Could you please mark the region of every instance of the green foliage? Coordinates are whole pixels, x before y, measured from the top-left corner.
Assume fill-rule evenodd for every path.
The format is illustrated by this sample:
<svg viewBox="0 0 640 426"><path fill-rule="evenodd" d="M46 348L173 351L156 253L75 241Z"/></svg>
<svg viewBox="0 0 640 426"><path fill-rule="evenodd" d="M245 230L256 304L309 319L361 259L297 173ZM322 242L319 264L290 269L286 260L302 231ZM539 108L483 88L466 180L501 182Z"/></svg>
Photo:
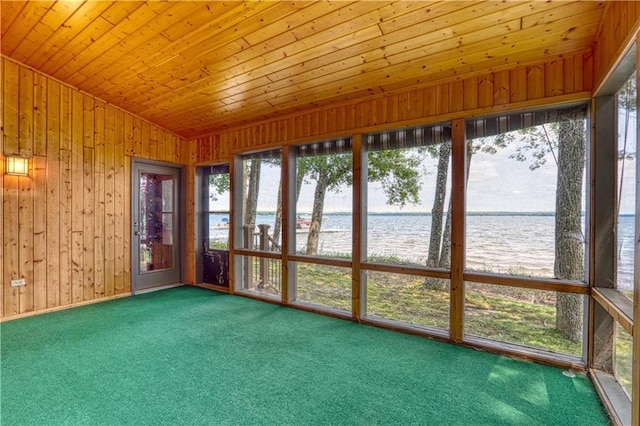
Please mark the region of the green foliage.
<svg viewBox="0 0 640 426"><path fill-rule="evenodd" d="M420 202L419 194L421 187L423 172L420 168L421 163L425 156L426 151L419 150L415 151L397 150L384 150L380 151L373 151L368 153L368 178L369 182L379 182L387 198L387 204L403 207L408 203L415 204Z"/></svg>
<svg viewBox="0 0 640 426"><path fill-rule="evenodd" d="M297 159L297 165L300 170L304 171L305 182L310 184L310 180L318 181L323 178L327 184L327 189L339 193L342 185L351 185L353 180L352 177L352 154L348 154L342 154L301 157Z"/></svg>
<svg viewBox="0 0 640 426"><path fill-rule="evenodd" d="M209 187L214 189L211 191L210 189L210 197L212 201L218 201L218 196L230 190L230 177L228 173L224 173L222 174L213 174L209 175Z"/></svg>
<svg viewBox="0 0 640 426"><path fill-rule="evenodd" d="M637 107L637 98L636 75L635 71L631 77L626 81L618 92L618 105L621 110L630 111L636 111Z"/></svg>

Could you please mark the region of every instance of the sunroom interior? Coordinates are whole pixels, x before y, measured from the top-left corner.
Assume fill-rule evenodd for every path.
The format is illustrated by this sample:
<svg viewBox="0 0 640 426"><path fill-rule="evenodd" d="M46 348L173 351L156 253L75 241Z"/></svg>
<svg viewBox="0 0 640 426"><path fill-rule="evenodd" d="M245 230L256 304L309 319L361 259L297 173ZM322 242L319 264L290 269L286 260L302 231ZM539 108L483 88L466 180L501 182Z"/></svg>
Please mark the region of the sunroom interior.
<svg viewBox="0 0 640 426"><path fill-rule="evenodd" d="M635 1L236 2L1 1L1 160L2 192L0 260L2 326L30 317L177 286L194 286L588 374L612 424L640 424L640 165L637 159L637 73L640 8ZM1 352L8 357L12 349L5 342Z"/></svg>

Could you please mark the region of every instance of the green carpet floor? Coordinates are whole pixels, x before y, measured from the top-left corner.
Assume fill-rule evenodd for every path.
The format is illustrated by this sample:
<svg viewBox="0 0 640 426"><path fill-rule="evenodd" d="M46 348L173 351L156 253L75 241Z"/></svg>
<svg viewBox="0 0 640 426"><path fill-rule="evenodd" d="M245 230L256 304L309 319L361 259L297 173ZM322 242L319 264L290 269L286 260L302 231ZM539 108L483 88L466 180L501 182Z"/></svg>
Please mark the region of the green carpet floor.
<svg viewBox="0 0 640 426"><path fill-rule="evenodd" d="M9 322L1 324L0 419L2 426L26 424L154 425L171 424L301 424L370 425L374 424L485 425L604 425L609 423L590 381L585 376L566 377L561 370L314 314L196 288L183 287Z"/></svg>

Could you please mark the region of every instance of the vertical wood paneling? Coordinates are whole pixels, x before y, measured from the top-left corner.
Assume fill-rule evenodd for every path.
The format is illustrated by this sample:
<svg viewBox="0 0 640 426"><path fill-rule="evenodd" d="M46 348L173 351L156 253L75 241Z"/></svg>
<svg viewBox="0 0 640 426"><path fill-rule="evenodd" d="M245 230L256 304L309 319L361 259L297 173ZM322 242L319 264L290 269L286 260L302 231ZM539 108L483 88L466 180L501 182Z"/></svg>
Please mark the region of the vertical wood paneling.
<svg viewBox="0 0 640 426"><path fill-rule="evenodd" d="M84 205L83 200L84 187L83 185L84 167L83 152L84 134L83 129L84 119L84 103L83 95L76 91L72 91L71 105L72 109L71 149L72 165L71 163L72 183L71 194L72 232L82 232L83 228L83 220L82 213Z"/></svg>
<svg viewBox="0 0 640 426"><path fill-rule="evenodd" d="M55 206L49 206L46 201L47 197L46 185L47 181L46 168L47 160L45 156L33 156L33 170L32 183L34 188L32 209L33 219L33 286L31 286L34 293L34 304L33 309L37 311L42 310L47 308L47 236L47 210Z"/></svg>
<svg viewBox="0 0 640 426"><path fill-rule="evenodd" d="M94 211L94 288L95 297L103 297L105 292L105 227L105 151L105 103L98 101L95 103L94 118Z"/></svg>
<svg viewBox="0 0 640 426"><path fill-rule="evenodd" d="M46 156L47 118L47 79L43 74L36 73L34 76L34 128L33 154L37 156Z"/></svg>
<svg viewBox="0 0 640 426"><path fill-rule="evenodd" d="M94 152L93 148L83 147L83 209L82 213L83 229L82 233L83 239L82 247L83 247L82 265L83 283L83 300L93 300L95 296L95 283L94 268L95 260L94 256L95 248L95 223L94 210L95 206L94 187L95 183L94 166Z"/></svg>
<svg viewBox="0 0 640 426"><path fill-rule="evenodd" d="M33 256L34 232L33 209L33 182L31 177L18 177L18 184L19 189L18 198L18 237L19 277L24 278L29 285L19 287L19 312L22 313L33 311L34 307L34 269Z"/></svg>
<svg viewBox="0 0 640 426"><path fill-rule="evenodd" d="M494 86L493 75L489 74L479 79L478 88L478 107L488 107L493 106L494 96Z"/></svg>
<svg viewBox="0 0 640 426"><path fill-rule="evenodd" d="M188 146L177 137L151 124L2 57L0 63L2 90L0 113L3 133L1 154L22 154L30 157L30 176L26 178L2 175L2 207L0 211L0 242L1 316L6 317L43 310L130 292L130 190L131 168L130 155L134 154L153 159L168 159L174 162L187 161L189 157ZM25 277L25 287L10 287L10 281ZM158 151L157 141L159 133L166 144L166 150ZM129 149L129 154L125 153L125 143Z"/></svg>
<svg viewBox="0 0 640 426"><path fill-rule="evenodd" d="M4 155L14 155L19 153L18 129L19 117L19 68L15 63L3 61L4 65L3 82L3 107Z"/></svg>
<svg viewBox="0 0 640 426"><path fill-rule="evenodd" d="M143 150L142 135L141 122L140 118L136 117L132 117L132 134L134 151L133 154L134 156L139 157L143 156Z"/></svg>
<svg viewBox="0 0 640 426"><path fill-rule="evenodd" d="M3 314L6 316L19 314L19 291L17 287L11 287L9 281L20 278L19 269L19 257L17 248L19 243L18 218L18 205L19 195L18 177L5 175L3 181L3 241L4 245L3 258Z"/></svg>
<svg viewBox="0 0 640 426"><path fill-rule="evenodd" d="M114 213L115 244L114 257L114 266L115 270L114 281L114 294L121 294L124 290L124 258L125 254L124 249L124 211L125 195L124 190L126 186L124 168L125 151L124 116L121 110L115 110L114 161L114 202L116 207Z"/></svg>
<svg viewBox="0 0 640 426"><path fill-rule="evenodd" d="M47 108L46 165L47 183L46 203L47 225L46 229L47 235L47 307L52 308L60 305L60 218L60 97L60 85L54 81L49 81L47 87Z"/></svg>
<svg viewBox="0 0 640 426"><path fill-rule="evenodd" d="M114 279L115 281L115 142L115 109L108 105L105 111L105 136L106 140L105 147L105 218L104 226L105 238L104 274L105 278L104 289L104 295L108 297L115 295Z"/></svg>
<svg viewBox="0 0 640 426"><path fill-rule="evenodd" d="M521 67L514 70L510 70L510 102L516 102L525 101L527 98L527 71L525 67Z"/></svg>
<svg viewBox="0 0 640 426"><path fill-rule="evenodd" d="M132 178L131 173L131 159L125 156L124 161L124 208L123 227L119 229L123 234L123 254L124 262L123 267L124 271L123 278L123 292L127 293L131 293L131 208L131 187L130 183Z"/></svg>
<svg viewBox="0 0 640 426"><path fill-rule="evenodd" d="M34 112L33 91L33 71L24 67L20 67L19 94L19 154L30 157L33 155L33 118Z"/></svg>
<svg viewBox="0 0 640 426"><path fill-rule="evenodd" d="M494 105L501 105L509 103L510 97L510 74L509 70L505 70L494 73Z"/></svg>
<svg viewBox="0 0 640 426"><path fill-rule="evenodd" d="M527 99L537 99L545 97L545 79L544 66L537 65L535 66L527 67Z"/></svg>
<svg viewBox="0 0 640 426"><path fill-rule="evenodd" d="M463 105L465 110L470 110L478 108L478 78L474 77L463 80L463 88L464 92L463 97Z"/></svg>
<svg viewBox="0 0 640 426"><path fill-rule="evenodd" d="M464 100L464 83L459 80L450 83L451 112L458 112L464 110L463 98Z"/></svg>
<svg viewBox="0 0 640 426"><path fill-rule="evenodd" d="M72 205L71 201L72 195L72 186L71 182L72 176L71 145L72 114L71 111L71 90L67 87L61 87L60 156L60 193L59 197L60 229L60 305L64 306L72 303L72 262L71 258L72 252Z"/></svg>
<svg viewBox="0 0 640 426"><path fill-rule="evenodd" d="M545 96L550 97L562 95L564 92L564 84L563 65L563 61L557 60L545 64Z"/></svg>
<svg viewBox="0 0 640 426"><path fill-rule="evenodd" d="M597 83L598 86L606 79L619 57L623 54L625 49L634 41L635 36L634 32L638 28L640 17L640 9L635 1L615 1L613 2L607 2L599 33L596 37L594 53L595 57L595 70L593 83Z"/></svg>

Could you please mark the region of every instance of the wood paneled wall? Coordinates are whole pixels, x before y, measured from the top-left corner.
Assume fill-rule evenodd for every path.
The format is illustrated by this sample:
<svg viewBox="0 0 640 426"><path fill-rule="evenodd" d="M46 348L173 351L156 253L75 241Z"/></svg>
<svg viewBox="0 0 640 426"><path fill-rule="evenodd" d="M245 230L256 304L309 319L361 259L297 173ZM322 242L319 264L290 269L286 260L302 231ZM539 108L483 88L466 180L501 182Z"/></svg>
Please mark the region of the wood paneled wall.
<svg viewBox="0 0 640 426"><path fill-rule="evenodd" d="M634 1L607 1L599 30L597 36L597 41L594 48L595 68L595 81L594 90L596 90L606 79L613 70L617 62L622 56L631 43L635 42L635 36L640 26L640 2Z"/></svg>
<svg viewBox="0 0 640 426"><path fill-rule="evenodd" d="M196 162L227 162L234 151L293 141L370 131L374 129L397 127L437 120L448 120L501 110L536 106L579 99L589 99L593 85L593 56L589 51L568 57L560 57L544 62L497 71L457 80L382 95L327 108L322 108L277 119L263 121L199 138L190 142L193 146Z"/></svg>
<svg viewBox="0 0 640 426"><path fill-rule="evenodd" d="M10 60L0 57L2 95L0 104L2 168L2 198L0 244L0 278L2 282L0 308L0 317L9 317L130 293L130 266L131 156L186 164L189 146L180 138L154 125ZM27 178L4 175L5 156L17 154L30 157L30 173ZM10 287L10 281L19 278L27 280L25 287Z"/></svg>

